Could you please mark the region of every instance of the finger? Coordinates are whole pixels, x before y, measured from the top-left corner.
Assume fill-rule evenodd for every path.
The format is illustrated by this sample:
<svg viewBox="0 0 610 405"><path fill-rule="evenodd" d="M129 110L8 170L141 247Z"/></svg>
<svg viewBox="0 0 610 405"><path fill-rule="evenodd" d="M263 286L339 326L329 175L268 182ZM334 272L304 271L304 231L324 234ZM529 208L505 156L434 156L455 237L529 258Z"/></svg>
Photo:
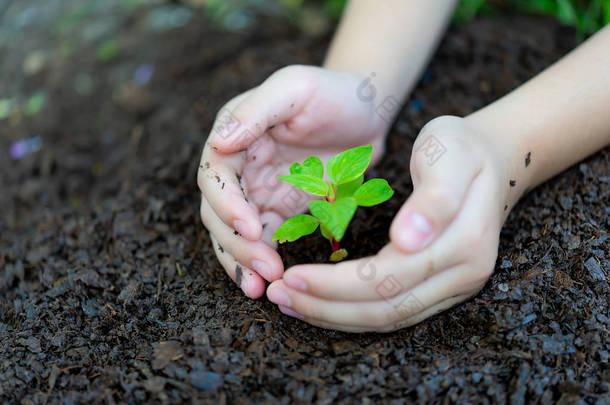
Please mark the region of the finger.
<svg viewBox="0 0 610 405"><path fill-rule="evenodd" d="M198 174L198 184L201 191L219 217L229 226L233 228L246 238L252 240L260 240L261 226L258 214L248 205L246 191L241 184L239 174L243 172L246 161L244 153L237 153L229 155L220 154L209 142L215 132L228 123L223 122L225 111L229 111L250 95L253 90L249 90L230 100L220 111L217 115L212 132L208 137L202 153Z"/></svg>
<svg viewBox="0 0 610 405"><path fill-rule="evenodd" d="M445 311L450 308L471 298L475 293L470 294L463 294L448 298L404 320L399 321L392 325L382 329L378 332L390 332L417 324L430 317Z"/></svg>
<svg viewBox="0 0 610 405"><path fill-rule="evenodd" d="M254 299L259 298L264 294L266 284L262 277L254 271L238 263L232 255L224 250L215 238L211 235L215 253L219 261L229 276L242 290L248 297Z"/></svg>
<svg viewBox="0 0 610 405"><path fill-rule="evenodd" d="M285 182L278 180L277 176L282 175L288 172L288 164L284 164L274 167L270 166L251 174L247 167L244 174L249 186L249 195L254 200L258 202L262 211L273 211L278 213L284 218L291 217L307 210L309 202L312 200L312 196L301 190Z"/></svg>
<svg viewBox="0 0 610 405"><path fill-rule="evenodd" d="M405 289L396 284L386 283L377 289L378 294L377 301L352 302L324 300L287 287L281 279L271 284L267 291L268 298L273 302L283 307L283 313L308 321L314 320L347 327L364 328L379 331L388 331L396 329L396 324L409 319L423 319L419 314L427 311L431 307L452 297L461 296L470 296L480 289L483 283L473 286L468 280L467 266L462 265L455 268L448 269L410 290Z"/></svg>
<svg viewBox="0 0 610 405"><path fill-rule="evenodd" d="M480 223L481 218L493 218L493 210L500 205L496 195L488 185L493 182L491 173L486 172L481 174L473 184L460 213L439 239L422 251L411 254L404 254L392 243L388 244L376 255L356 260L346 261L335 265L325 264L312 264L293 266L284 273L283 281L290 287L324 299L351 301L375 300L378 294L377 289L389 280L393 279L406 289L410 289L446 269L467 262L480 269L492 269L495 261L499 236L500 223L490 220ZM486 279L489 275L483 272L478 278Z"/></svg>
<svg viewBox="0 0 610 405"><path fill-rule="evenodd" d="M378 323L378 319L384 315L376 312L382 308L381 302L373 302L359 303L339 301L330 301L311 296L289 288L284 284L282 280L277 280L270 285L267 290L267 296L270 301L278 305L281 311L290 316L310 322L314 321L323 322L327 324L340 325L344 327L365 328L373 328Z"/></svg>
<svg viewBox="0 0 610 405"><path fill-rule="evenodd" d="M390 238L401 250L408 253L422 250L440 235L456 216L462 204L470 185L482 168L481 159L474 158L475 154L460 136L460 127L464 125L459 118L441 117L443 119L435 120L425 127L414 145L411 160L411 172L414 183L414 191L395 217L390 229Z"/></svg>
<svg viewBox="0 0 610 405"><path fill-rule="evenodd" d="M446 310L472 297L472 295L468 294L464 294L447 299L405 320L399 321L390 326L377 329L370 327L354 326L328 322L313 318L306 318L287 307L279 306L280 311L286 315L302 320L314 326L326 329L352 333L376 332L381 333L388 333L417 324L428 318Z"/></svg>
<svg viewBox="0 0 610 405"><path fill-rule="evenodd" d="M272 162L274 157L275 159L278 154L278 148L276 142L267 134L260 137L249 146L246 151L246 159L248 163L248 168L252 169L252 172L258 172L258 169ZM248 172L247 168L243 175L248 176Z"/></svg>
<svg viewBox="0 0 610 405"><path fill-rule="evenodd" d="M389 279L395 279L403 288L411 288L440 271L457 264L461 258L456 256L448 249L439 249L437 245L416 254L406 255L399 251L392 243L384 247L377 255L335 264L310 264L293 266L285 271L283 278L284 282L290 287L320 298L325 299L353 302L362 301L375 301L380 297L376 289Z"/></svg>
<svg viewBox="0 0 610 405"><path fill-rule="evenodd" d="M288 120L300 111L313 93L316 77L311 69L303 66L291 66L277 71L255 89L233 109L226 109L219 117L219 124L213 132L211 140L212 146L222 153L232 153L246 148L273 126Z"/></svg>
<svg viewBox="0 0 610 405"><path fill-rule="evenodd" d="M313 318L304 319L304 317L291 309L280 305L278 307L280 311L284 314L304 321L314 326L326 329L332 330L336 330L344 332L353 333L361 333L371 331L370 327L361 327L351 326L335 323L328 322Z"/></svg>
<svg viewBox="0 0 610 405"><path fill-rule="evenodd" d="M217 137L223 139L229 136L232 132L236 130L240 123L240 122L233 113L233 111L239 104L250 96L257 88L253 88L238 95L225 104L217 113L209 135L205 145L216 152L220 152L218 147L214 143L210 142Z"/></svg>
<svg viewBox="0 0 610 405"><path fill-rule="evenodd" d="M283 270L283 263L277 252L270 247L264 242L260 240L255 242L246 240L235 233L233 229L224 224L211 208L206 199L202 197L201 210L201 217L203 222L206 227L226 252L227 252L241 264L255 271L265 279L271 282L282 277Z"/></svg>
<svg viewBox="0 0 610 405"><path fill-rule="evenodd" d="M277 242L272 240L275 232L284 221L284 219L280 215L275 212L271 211L266 211L261 214L261 218L263 229L262 240L275 250L277 247Z"/></svg>
<svg viewBox="0 0 610 405"><path fill-rule="evenodd" d="M262 228L259 216L255 210L248 202L246 193L235 170L235 160L244 158L235 156L218 159L211 155L215 152L204 153L198 174L198 184L203 196L216 214L227 226L231 227L245 238L254 241L260 240Z"/></svg>

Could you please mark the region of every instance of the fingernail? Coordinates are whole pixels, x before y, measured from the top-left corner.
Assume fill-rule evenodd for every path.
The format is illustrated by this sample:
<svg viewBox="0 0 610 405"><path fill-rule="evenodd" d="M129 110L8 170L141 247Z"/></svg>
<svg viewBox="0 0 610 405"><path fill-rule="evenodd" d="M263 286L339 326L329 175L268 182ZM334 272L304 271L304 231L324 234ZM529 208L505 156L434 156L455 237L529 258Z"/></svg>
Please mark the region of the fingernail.
<svg viewBox="0 0 610 405"><path fill-rule="evenodd" d="M428 245L432 239L433 231L431 224L424 215L414 212L409 212L407 216L404 226L400 233L399 242L402 248L408 251L419 251Z"/></svg>
<svg viewBox="0 0 610 405"><path fill-rule="evenodd" d="M233 227L240 235L244 235L247 234L249 228L248 227L245 221L239 220L234 220L233 223Z"/></svg>
<svg viewBox="0 0 610 405"><path fill-rule="evenodd" d="M258 260L252 260L251 265L252 269L259 273L263 278L267 279L269 276L271 267L265 262Z"/></svg>
<svg viewBox="0 0 610 405"><path fill-rule="evenodd" d="M285 306L281 305L278 306L281 312L289 316L297 318L303 320L304 318L304 316Z"/></svg>
<svg viewBox="0 0 610 405"><path fill-rule="evenodd" d="M286 276L283 278L284 284L285 284L289 287L298 290L302 291L306 291L307 287L307 285L305 281L300 278L293 276Z"/></svg>
<svg viewBox="0 0 610 405"><path fill-rule="evenodd" d="M289 296L288 295L283 289L279 288L273 288L268 290L268 299L272 302L278 305L288 306L288 308L291 304L291 301Z"/></svg>

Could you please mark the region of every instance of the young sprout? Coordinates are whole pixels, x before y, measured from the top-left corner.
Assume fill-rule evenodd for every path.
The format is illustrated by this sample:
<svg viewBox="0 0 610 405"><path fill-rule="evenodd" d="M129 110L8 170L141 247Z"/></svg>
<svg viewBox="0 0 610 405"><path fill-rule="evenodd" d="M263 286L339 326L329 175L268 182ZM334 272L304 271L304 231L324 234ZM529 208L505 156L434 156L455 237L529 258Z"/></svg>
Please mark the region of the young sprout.
<svg viewBox="0 0 610 405"><path fill-rule="evenodd" d="M320 158L313 156L306 159L302 164L293 163L290 168L290 174L278 178L304 191L325 198L318 200L314 200L309 203L309 209L312 215L305 214L297 215L285 221L275 232L273 238L281 243L294 241L303 236L311 234L319 227L324 238L328 239L331 245L332 253L329 260L336 262L343 260L347 255L347 251L340 248L340 243L351 220L358 206L370 207L386 201L391 198L394 192L386 180L377 178L371 179L363 183L364 173L370 163L372 150L372 145L365 145L346 150L331 158L327 163L326 168L329 181L324 181L324 167Z"/></svg>

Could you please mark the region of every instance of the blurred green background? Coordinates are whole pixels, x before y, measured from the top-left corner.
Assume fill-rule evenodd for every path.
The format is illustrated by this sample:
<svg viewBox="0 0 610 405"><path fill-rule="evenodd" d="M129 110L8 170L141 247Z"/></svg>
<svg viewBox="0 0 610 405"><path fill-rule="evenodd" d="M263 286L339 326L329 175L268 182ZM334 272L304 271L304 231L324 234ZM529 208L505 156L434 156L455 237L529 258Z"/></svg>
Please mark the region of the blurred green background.
<svg viewBox="0 0 610 405"><path fill-rule="evenodd" d="M332 32L348 0L82 0L0 0L0 54L5 76L7 71L16 73L22 65L22 77L17 75L0 83L0 122L14 115L18 103L21 111L28 117L37 115L50 100L48 92L35 81L26 79L34 76L53 61L56 54L61 56L59 63L64 63L81 49L94 49L93 58L102 64L107 64L120 58L129 40L121 37L122 27L130 26L139 16L144 16L143 23L135 28L154 33L168 32L187 25L195 17L205 15L210 23L226 30L241 30L254 24L257 20L266 16L278 16L295 25L307 35L318 37ZM551 17L574 29L577 41L581 41L598 30L610 21L610 0L460 0L453 17L453 23L457 25L466 24L478 16L491 17L510 14L525 14ZM74 87L79 94L88 95L94 91L94 78L82 72L74 78ZM80 62L91 61L86 58Z"/></svg>
<svg viewBox="0 0 610 405"><path fill-rule="evenodd" d="M467 23L478 15L491 15L510 12L550 16L556 18L563 24L574 27L581 38L594 33L610 21L610 0L461 0L454 15L454 22L458 24ZM345 5L348 0L280 0L279 3L289 11L296 14L313 7L321 8L326 16L333 19L339 18ZM262 6L267 2L259 0L202 0L199 1L210 15L216 18L224 18L237 10L245 7Z"/></svg>

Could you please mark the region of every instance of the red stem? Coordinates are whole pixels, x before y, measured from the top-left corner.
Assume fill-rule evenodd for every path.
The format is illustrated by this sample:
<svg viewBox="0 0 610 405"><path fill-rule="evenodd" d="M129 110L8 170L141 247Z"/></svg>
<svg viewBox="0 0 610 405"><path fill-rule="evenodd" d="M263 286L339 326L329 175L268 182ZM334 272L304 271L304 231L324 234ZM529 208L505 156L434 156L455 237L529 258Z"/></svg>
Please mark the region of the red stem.
<svg viewBox="0 0 610 405"><path fill-rule="evenodd" d="M333 250L333 252L338 250L340 246L340 242L336 240L333 239L331 242L332 252Z"/></svg>

